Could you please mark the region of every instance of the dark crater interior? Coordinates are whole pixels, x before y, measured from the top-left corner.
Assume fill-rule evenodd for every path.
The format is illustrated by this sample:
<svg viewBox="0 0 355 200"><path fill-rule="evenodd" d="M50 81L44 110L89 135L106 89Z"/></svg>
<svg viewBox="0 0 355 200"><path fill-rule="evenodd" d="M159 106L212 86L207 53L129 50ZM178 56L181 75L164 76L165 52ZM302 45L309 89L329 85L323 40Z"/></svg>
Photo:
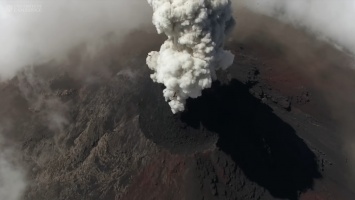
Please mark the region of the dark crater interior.
<svg viewBox="0 0 355 200"><path fill-rule="evenodd" d="M250 85L242 83L235 79L225 86L219 82L215 82L211 88L203 91L203 95L196 99L188 99L185 112L173 116L168 105L162 97L162 86L148 81L145 85L146 89L143 93L140 104L140 126L146 136L154 142L174 153L184 153L195 152L214 145L227 155L231 157L237 166L241 168L249 179L264 187L274 196L280 198L297 199L300 191L305 191L313 187L314 179L321 178L315 156L304 141L295 134L295 130L288 124L274 114L271 108L249 93Z"/></svg>
<svg viewBox="0 0 355 200"><path fill-rule="evenodd" d="M229 85L222 85L216 82L211 89L205 91L202 98L187 101L187 112L182 114L182 120L192 127L198 128L202 126L208 130L218 133L219 138L217 144L218 148L230 156L251 180L268 189L273 196L283 198L297 199L297 191L304 191L312 187L314 178L320 178L315 154L309 148L302 139L297 136L294 129L274 114L271 108L250 94L248 86L236 80L232 80Z"/></svg>

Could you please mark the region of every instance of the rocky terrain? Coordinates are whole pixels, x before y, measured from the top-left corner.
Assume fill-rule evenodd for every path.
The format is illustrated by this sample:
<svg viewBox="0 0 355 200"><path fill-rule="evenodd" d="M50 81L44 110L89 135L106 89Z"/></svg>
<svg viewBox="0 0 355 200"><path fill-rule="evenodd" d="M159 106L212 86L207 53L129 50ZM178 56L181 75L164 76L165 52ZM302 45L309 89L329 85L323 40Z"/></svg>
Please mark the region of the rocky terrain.
<svg viewBox="0 0 355 200"><path fill-rule="evenodd" d="M186 112L173 115L161 94L162 86L152 82L144 60L148 52L158 48L163 39L150 30L132 32L123 44L110 41L96 57L87 57L85 45L74 50L65 63L50 62L22 72L14 79L0 86L1 99L0 118L3 133L9 144L16 145L21 158L18 162L26 171L28 183L23 199L33 200L122 199L244 199L313 199L330 200L355 198L351 168L344 153L339 150L343 144L339 122L328 111L325 84L318 84L321 79L316 75L321 67L324 76L331 76L334 69L347 79L355 73L335 65L343 66L352 59L343 58L343 53L324 43L310 38L307 34L269 19L262 19L266 28L256 31L247 24L239 24L239 29L226 44L236 56L233 66L225 72L219 74L219 81L215 82L212 88L204 91L201 98L188 100ZM302 48L296 45L301 41L310 58L303 58L289 47ZM274 42L280 29L293 39L281 38L278 43ZM334 60L320 59L318 55L332 52ZM242 17L249 17L249 24L258 17L244 12ZM336 78L328 84L335 87ZM318 58L320 63L314 63Z"/></svg>

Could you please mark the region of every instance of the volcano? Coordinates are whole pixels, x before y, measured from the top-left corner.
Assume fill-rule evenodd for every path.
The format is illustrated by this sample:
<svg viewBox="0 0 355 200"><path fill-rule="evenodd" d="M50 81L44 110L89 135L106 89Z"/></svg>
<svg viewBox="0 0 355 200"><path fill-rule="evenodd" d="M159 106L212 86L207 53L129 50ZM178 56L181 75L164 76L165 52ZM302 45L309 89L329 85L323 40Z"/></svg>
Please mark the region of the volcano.
<svg viewBox="0 0 355 200"><path fill-rule="evenodd" d="M156 35L150 26L145 30L136 30L127 35L126 43L110 43L96 56L87 60L85 44L73 50L65 64L51 61L23 71L11 80L0 85L0 120L5 138L22 158L18 161L13 161L14 165L25 166L28 185L22 198L28 200L62 200L169 199L237 199L250 200L255 199L350 200L355 198L355 181L352 174L351 158L342 152L343 141L348 135L339 127L344 127L344 119L331 114L333 108L345 111L338 115L350 117L354 112L350 109L354 99L352 94L355 72L346 66L354 60L346 54L323 41L315 39L306 32L274 20L245 10L240 12L240 21L237 31L232 34L225 46L236 56L231 68L218 74L218 79L196 99L188 99L184 111L174 115L162 95L164 85L153 83L149 76L151 72L146 65L146 56L152 49L157 51L164 38ZM258 22L263 24L264 28L256 30L250 24ZM347 83L339 82L339 77Z"/></svg>

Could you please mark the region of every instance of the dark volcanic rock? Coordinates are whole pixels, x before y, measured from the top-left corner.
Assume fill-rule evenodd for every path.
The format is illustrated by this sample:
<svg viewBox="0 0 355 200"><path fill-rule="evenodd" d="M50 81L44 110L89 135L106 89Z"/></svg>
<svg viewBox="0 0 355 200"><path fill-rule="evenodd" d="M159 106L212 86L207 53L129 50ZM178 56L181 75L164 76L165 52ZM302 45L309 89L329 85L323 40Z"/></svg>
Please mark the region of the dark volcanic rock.
<svg viewBox="0 0 355 200"><path fill-rule="evenodd" d="M303 93L300 98L290 95L283 95L262 80L261 75L264 65L251 54L247 53L248 45L237 45L232 49L238 59L227 73L221 75L221 80L213 84L212 88L205 90L202 97L188 100L185 112L173 115L163 98L161 85L152 82L149 77L150 72L145 65L145 57L149 49L158 49L159 39L146 40L148 33L138 32L132 35L135 45L129 42L120 49L114 48L97 59L111 64L102 71L98 68L83 74L75 71L76 62L68 67L72 73L59 73L46 68L46 74L35 70L36 78L27 80L26 77L18 77L8 83L1 86L1 98L0 117L0 124L12 124L4 131L4 135L21 146L20 150L28 173L29 186L24 199L33 200L72 200L83 199L87 200L146 199L192 199L240 199L244 200L295 199L324 196L308 192L321 177L318 164L325 173L329 170L336 170L337 163L319 151L324 141L317 138L329 134L322 124L315 124L313 118L291 109L291 103L303 104L310 100L310 93ZM327 191L335 183L329 181L330 186L324 185ZM139 44L144 44L145 49L140 49Z"/></svg>
<svg viewBox="0 0 355 200"><path fill-rule="evenodd" d="M217 140L217 136L216 134L201 127L192 126L180 119L182 115L181 113L173 115L169 106L165 101L162 95L162 86L152 82L151 79L147 79L142 86L142 92L139 105L139 118L140 126L145 136L157 144L169 150L173 153L192 153L213 148Z"/></svg>
<svg viewBox="0 0 355 200"><path fill-rule="evenodd" d="M272 195L276 197L295 199L300 191L305 191L313 186L313 180L320 177L320 175L315 155L304 142L304 141L295 134L295 130L272 112L272 109L250 94L247 86L234 79L230 84L226 85L215 84L210 90L206 90L201 98L189 100L187 105L188 111L183 114L183 120L188 122L192 126L202 126L211 131L218 133L219 139L217 145L218 148L232 157L237 166L241 168L248 178L269 190Z"/></svg>
<svg viewBox="0 0 355 200"><path fill-rule="evenodd" d="M313 178L317 178L314 156L303 142L294 133L293 129L273 114L271 109L249 93L249 87L235 80L226 85L216 82L211 89L204 91L204 95L197 99L188 101L186 111L176 115L172 114L169 107L162 97L161 86L150 81L147 69L139 70L137 77L147 77L133 80L125 76L115 76L107 80L99 79L91 83L75 83L72 88L67 85L61 88L61 77L56 78L56 89L47 89L45 102L56 99L66 120L60 127L50 127L45 124L49 121L44 120L46 113L55 111L48 110L46 102L35 112L31 112L22 121L24 129L16 128L19 140L22 144L28 166L33 170L29 176L33 183L26 194L26 199L190 199L273 199L270 193L276 197L289 198L297 198L297 193L312 187ZM23 98L19 92L17 98Z"/></svg>
<svg viewBox="0 0 355 200"><path fill-rule="evenodd" d="M272 112L272 109L249 93L249 87L233 79L229 84L223 85L218 82L214 83L211 89L205 90L202 96L196 99L189 99L185 111L176 115L172 115L169 107L160 95L162 89L156 84L146 84L150 89L143 96L140 111L140 125L145 135L158 145L165 148L174 153L192 153L204 150L201 145L205 145L213 150L214 140L209 139L218 137L217 146L223 153L218 154L219 158L227 155L231 156L232 160L227 159L229 163L224 167L224 171L231 165L235 166L229 171L235 179L229 180L229 184L236 186L241 184L240 176L233 175L239 170L243 171L247 177L244 181L251 180L264 187L275 197L294 199L298 198L299 193L312 188L314 178L321 178L315 155L304 142L295 134L295 130ZM216 183L217 175L216 170L212 165L209 157L197 162L199 170L208 170L199 180L195 187L202 187L201 194L204 198L221 197L227 194L232 198L241 197L241 193L228 193L230 186L226 184ZM242 190L234 187L234 191ZM207 175L209 180L204 180ZM164 105L159 107L152 105ZM257 186L255 190L261 190ZM205 191L211 191L210 195ZM199 198L195 196L190 199Z"/></svg>

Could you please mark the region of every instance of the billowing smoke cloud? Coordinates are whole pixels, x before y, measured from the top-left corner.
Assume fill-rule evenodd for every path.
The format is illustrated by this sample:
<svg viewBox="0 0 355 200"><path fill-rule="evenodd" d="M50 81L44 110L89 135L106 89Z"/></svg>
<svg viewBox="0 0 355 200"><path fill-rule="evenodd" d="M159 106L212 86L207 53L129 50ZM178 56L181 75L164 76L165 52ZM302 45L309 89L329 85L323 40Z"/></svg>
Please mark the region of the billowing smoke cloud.
<svg viewBox="0 0 355 200"><path fill-rule="evenodd" d="M311 32L320 38L326 40L339 47L355 54L355 0L236 0L241 5L243 5L256 12L277 18L285 22L290 23L298 27L302 27Z"/></svg>
<svg viewBox="0 0 355 200"><path fill-rule="evenodd" d="M201 95L203 89L211 87L212 80L216 78L216 70L228 68L233 62L234 56L231 52L223 50L225 36L232 28L234 24L230 0L202 0L198 1L184 0L148 0L154 11L153 18L153 22L159 34L165 33L168 38L161 47L159 52L154 51L150 53L147 58L147 66L155 72L151 76L154 82L163 83L166 87L163 92L165 99L169 102L172 112L176 113L185 109L185 102L188 97L195 98Z"/></svg>
<svg viewBox="0 0 355 200"><path fill-rule="evenodd" d="M12 78L16 72L26 66L39 64L54 59L64 58L70 49L82 44L90 42L93 52L100 41L101 38L108 34L115 34L115 38L119 39L133 29L139 28L144 24L148 24L151 12L148 5L142 1L120 0L105 0L101 1L93 0L63 0L59 1L29 0L0 0L0 42L1 46L0 51L0 80L4 80Z"/></svg>

